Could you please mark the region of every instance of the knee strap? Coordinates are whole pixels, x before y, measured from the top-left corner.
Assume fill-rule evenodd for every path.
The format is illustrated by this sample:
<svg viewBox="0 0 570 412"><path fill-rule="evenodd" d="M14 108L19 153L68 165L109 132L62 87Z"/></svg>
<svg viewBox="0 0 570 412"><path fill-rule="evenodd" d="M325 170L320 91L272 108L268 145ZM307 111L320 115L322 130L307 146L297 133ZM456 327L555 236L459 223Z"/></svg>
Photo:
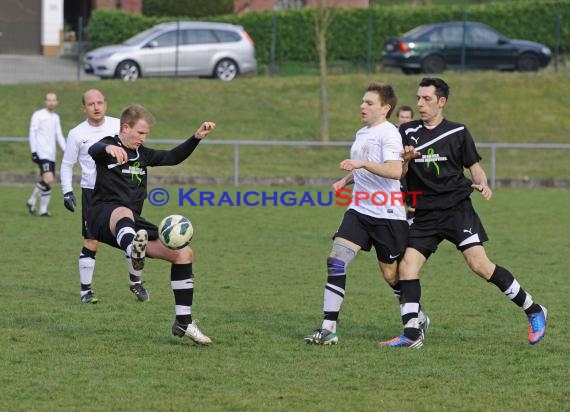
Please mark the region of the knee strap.
<svg viewBox="0 0 570 412"><path fill-rule="evenodd" d="M346 268L356 255L355 251L346 245L342 243L335 240L333 243L333 247L331 252L327 260L327 269L329 275L344 275L346 272Z"/></svg>
<svg viewBox="0 0 570 412"><path fill-rule="evenodd" d="M44 192L49 192L51 190L51 186L50 185L46 183L43 180L39 182L39 188Z"/></svg>

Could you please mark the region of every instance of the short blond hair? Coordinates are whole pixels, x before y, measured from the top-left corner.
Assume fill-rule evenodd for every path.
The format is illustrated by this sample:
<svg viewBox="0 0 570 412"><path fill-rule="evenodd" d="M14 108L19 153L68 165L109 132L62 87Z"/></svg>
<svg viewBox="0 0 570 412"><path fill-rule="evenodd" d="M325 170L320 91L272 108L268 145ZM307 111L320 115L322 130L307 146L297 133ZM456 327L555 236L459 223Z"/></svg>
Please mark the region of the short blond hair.
<svg viewBox="0 0 570 412"><path fill-rule="evenodd" d="M146 109L146 108L139 104L133 104L123 109L120 120L121 124L127 124L132 128L138 121L142 119L146 121L151 128L155 124L155 119L151 112Z"/></svg>

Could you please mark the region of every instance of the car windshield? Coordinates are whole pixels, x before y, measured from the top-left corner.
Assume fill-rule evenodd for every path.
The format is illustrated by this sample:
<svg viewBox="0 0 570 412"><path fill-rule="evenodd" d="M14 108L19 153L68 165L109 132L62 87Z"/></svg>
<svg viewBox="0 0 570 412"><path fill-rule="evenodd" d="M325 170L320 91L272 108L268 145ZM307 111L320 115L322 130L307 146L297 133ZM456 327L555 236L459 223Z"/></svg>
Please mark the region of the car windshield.
<svg viewBox="0 0 570 412"><path fill-rule="evenodd" d="M163 29L154 27L146 30L124 41L123 44L131 46L136 45L148 39L149 38L154 37L154 34L162 32L162 30Z"/></svg>
<svg viewBox="0 0 570 412"><path fill-rule="evenodd" d="M432 26L427 25L424 25L417 27L403 34L402 37L410 38L414 38L418 37L423 34L426 30L430 28Z"/></svg>

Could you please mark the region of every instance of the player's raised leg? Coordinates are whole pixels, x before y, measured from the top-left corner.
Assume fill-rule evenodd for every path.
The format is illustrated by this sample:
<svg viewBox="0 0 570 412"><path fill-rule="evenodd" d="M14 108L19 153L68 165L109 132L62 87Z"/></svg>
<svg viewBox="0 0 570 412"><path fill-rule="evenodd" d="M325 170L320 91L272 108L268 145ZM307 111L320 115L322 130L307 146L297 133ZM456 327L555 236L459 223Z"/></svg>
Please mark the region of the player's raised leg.
<svg viewBox="0 0 570 412"><path fill-rule="evenodd" d="M495 264L489 260L483 246L477 245L463 251L463 255L468 265L474 272L499 288L508 298L525 312L528 320L528 340L531 345L537 344L545 335L547 323L547 312L546 308L534 302L532 296L524 290L517 280L510 271L505 268Z"/></svg>
<svg viewBox="0 0 570 412"><path fill-rule="evenodd" d="M148 237L147 231L143 229L135 233L135 224L132 212L128 208L120 207L114 210L111 215L110 224L111 231L115 234L117 243L124 252L129 272L129 277L130 289L139 301L144 302L148 300L149 296L148 292L142 283L142 271L144 267Z"/></svg>

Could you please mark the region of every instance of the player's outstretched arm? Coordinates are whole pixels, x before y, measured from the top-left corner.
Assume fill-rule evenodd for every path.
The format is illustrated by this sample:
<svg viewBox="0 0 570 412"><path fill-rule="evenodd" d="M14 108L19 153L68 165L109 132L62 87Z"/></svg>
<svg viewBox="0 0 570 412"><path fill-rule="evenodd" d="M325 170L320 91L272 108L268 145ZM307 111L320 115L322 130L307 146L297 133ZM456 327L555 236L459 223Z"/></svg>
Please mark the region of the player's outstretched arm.
<svg viewBox="0 0 570 412"><path fill-rule="evenodd" d="M190 156L196 148L202 139L215 129L215 123L211 122L203 122L192 137L170 150L165 151L161 150L152 150L152 153L149 153L149 166L170 166L179 164Z"/></svg>
<svg viewBox="0 0 570 412"><path fill-rule="evenodd" d="M210 132L214 130L216 126L214 122L210 122L208 121L201 124L194 134L194 137L200 140L207 136Z"/></svg>

